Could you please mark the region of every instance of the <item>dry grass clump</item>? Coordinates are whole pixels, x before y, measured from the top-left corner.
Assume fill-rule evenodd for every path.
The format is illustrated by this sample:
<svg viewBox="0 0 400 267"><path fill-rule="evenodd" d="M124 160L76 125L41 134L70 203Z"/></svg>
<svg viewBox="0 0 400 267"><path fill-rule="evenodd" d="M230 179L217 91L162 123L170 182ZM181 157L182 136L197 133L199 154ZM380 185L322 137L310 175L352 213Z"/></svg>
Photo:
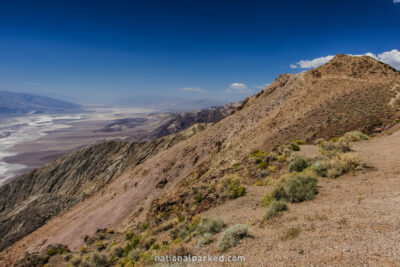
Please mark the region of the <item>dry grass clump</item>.
<svg viewBox="0 0 400 267"><path fill-rule="evenodd" d="M363 140L368 140L370 139L369 136L365 134L360 131L350 131L352 132L348 132L340 139L343 139L349 142L355 142Z"/></svg>
<svg viewBox="0 0 400 267"><path fill-rule="evenodd" d="M282 234L281 239L283 240L292 239L296 237L300 234L301 231L299 227L293 227L288 229Z"/></svg>
<svg viewBox="0 0 400 267"><path fill-rule="evenodd" d="M245 225L237 224L225 230L222 234L217 244L217 249L220 251L226 251L226 250L239 244L240 241L245 238L250 236L250 231L249 227Z"/></svg>
<svg viewBox="0 0 400 267"><path fill-rule="evenodd" d="M350 145L348 141L344 139L338 139L338 141L332 141L326 142L321 144L322 152L328 156L331 156L332 154L341 153L346 153L351 151Z"/></svg>
<svg viewBox="0 0 400 267"><path fill-rule="evenodd" d="M214 237L213 235L209 233L206 233L202 236L201 237L198 242L198 246L204 246L209 244L213 242L214 241Z"/></svg>
<svg viewBox="0 0 400 267"><path fill-rule="evenodd" d="M201 235L202 234L214 234L218 233L223 230L226 226L225 222L220 217L214 216L210 216L208 217L202 218L199 223L198 228L197 228Z"/></svg>
<svg viewBox="0 0 400 267"><path fill-rule="evenodd" d="M226 226L225 222L219 217L215 216L210 216L201 219L197 227L198 232L202 235L201 236L198 242L198 246L203 246L213 242L214 240L214 235L222 231Z"/></svg>
<svg viewBox="0 0 400 267"><path fill-rule="evenodd" d="M324 156L323 158L316 161L312 164L312 167L319 176L323 177L336 178L347 173L360 169L362 166L362 159L357 153L351 152L351 150L349 142L364 140L368 140L370 138L368 136L359 131L353 131L346 133L343 137L339 138L335 141L323 142L320 146L322 150L321 152Z"/></svg>
<svg viewBox="0 0 400 267"><path fill-rule="evenodd" d="M362 161L360 157L357 153L340 153L330 158L325 159L316 161L312 166L318 175L322 177L336 178L352 171L359 170L362 166Z"/></svg>
<svg viewBox="0 0 400 267"><path fill-rule="evenodd" d="M270 219L278 215L280 213L278 212L286 211L288 208L288 206L286 202L285 201L281 201L273 200L268 206L268 207L266 210L265 217L266 219Z"/></svg>

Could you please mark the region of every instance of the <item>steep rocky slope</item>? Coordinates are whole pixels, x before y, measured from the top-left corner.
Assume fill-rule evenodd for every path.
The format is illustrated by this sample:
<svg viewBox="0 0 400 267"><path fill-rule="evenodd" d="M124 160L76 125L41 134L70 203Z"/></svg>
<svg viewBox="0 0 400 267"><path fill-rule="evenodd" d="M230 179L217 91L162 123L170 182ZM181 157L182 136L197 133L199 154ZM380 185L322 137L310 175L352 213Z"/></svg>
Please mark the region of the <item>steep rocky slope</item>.
<svg viewBox="0 0 400 267"><path fill-rule="evenodd" d="M382 130L394 124L399 115L397 111L398 101L391 104L396 96L395 88L400 82L400 74L389 66L368 57L354 57L339 55L326 64L314 70L294 75L282 75L268 87L250 98L244 100L232 115L212 125L205 130L143 161L134 168L128 168L103 188L84 200L62 215L53 219L8 249L3 256L10 263L21 257L23 253L41 250L50 244L59 243L68 245L70 249L77 250L83 243L83 236L94 234L98 228L111 228L121 231L130 229L139 222L147 222L156 227L179 211L180 216L189 217L207 210L225 202L217 191L216 185L235 169L235 163L246 161L251 151L255 149L262 149L266 151L276 150L279 146L300 139L310 142L321 137L328 138L341 135L348 131L358 129L369 133ZM238 174L246 185L254 184L259 177L249 169L244 168Z"/></svg>
<svg viewBox="0 0 400 267"><path fill-rule="evenodd" d="M132 168L161 151L166 149L192 136L206 128L207 124L198 124L183 132L165 137L152 142L142 143L110 142L83 148L77 151L62 157L41 168L32 171L19 177L0 188L0 250L18 240L41 226L53 217L61 213L99 190L129 167Z"/></svg>

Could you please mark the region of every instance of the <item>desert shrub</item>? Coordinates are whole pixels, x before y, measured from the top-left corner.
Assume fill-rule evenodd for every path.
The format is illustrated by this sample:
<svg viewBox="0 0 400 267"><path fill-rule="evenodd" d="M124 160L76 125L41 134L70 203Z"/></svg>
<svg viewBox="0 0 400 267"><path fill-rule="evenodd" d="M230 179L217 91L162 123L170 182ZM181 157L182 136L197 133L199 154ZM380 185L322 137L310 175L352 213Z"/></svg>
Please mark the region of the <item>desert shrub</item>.
<svg viewBox="0 0 400 267"><path fill-rule="evenodd" d="M175 240L179 238L179 239L184 240L190 236L195 229L190 223L186 222L183 223L169 232L169 237L170 235L171 240Z"/></svg>
<svg viewBox="0 0 400 267"><path fill-rule="evenodd" d="M241 162L235 162L233 165L233 169L237 169L241 164Z"/></svg>
<svg viewBox="0 0 400 267"><path fill-rule="evenodd" d="M326 165L326 161L322 160L316 160L312 165L312 167L319 176L323 177L327 177L327 170L328 170Z"/></svg>
<svg viewBox="0 0 400 267"><path fill-rule="evenodd" d="M61 254L65 254L69 252L68 246L60 244L55 244L53 245L49 245L46 250L46 254L49 256L52 256Z"/></svg>
<svg viewBox="0 0 400 267"><path fill-rule="evenodd" d="M292 228L287 229L283 234L281 237L282 240L292 239L296 237L300 234L300 228L296 227L292 227Z"/></svg>
<svg viewBox="0 0 400 267"><path fill-rule="evenodd" d="M294 151L300 151L300 146L296 143L293 143L289 144L288 148L289 146L289 150L290 149Z"/></svg>
<svg viewBox="0 0 400 267"><path fill-rule="evenodd" d="M142 249L135 248L137 249L132 249L127 256L130 260L135 261L141 260L140 259L141 254L144 252Z"/></svg>
<svg viewBox="0 0 400 267"><path fill-rule="evenodd" d="M266 219L270 219L276 216L279 212L288 210L288 206L286 202L281 200L277 201L278 200L273 200L268 206L268 207L265 214Z"/></svg>
<svg viewBox="0 0 400 267"><path fill-rule="evenodd" d="M72 257L70 261L71 265L75 267L79 267L81 265L82 261L82 257L78 254L79 255L74 255L74 257Z"/></svg>
<svg viewBox="0 0 400 267"><path fill-rule="evenodd" d="M119 245L115 245L111 247L110 252L110 256L113 257L118 257L118 258L122 256L124 249Z"/></svg>
<svg viewBox="0 0 400 267"><path fill-rule="evenodd" d="M277 155L277 160L280 162L284 162L286 159L285 155L279 155L278 157Z"/></svg>
<svg viewBox="0 0 400 267"><path fill-rule="evenodd" d="M249 231L250 233L249 227L245 225L237 224L225 230L218 241L217 245L217 249L220 251L224 251L230 248L235 246L244 238L248 237L250 235Z"/></svg>
<svg viewBox="0 0 400 267"><path fill-rule="evenodd" d="M88 267L107 267L111 264L110 263L107 256L105 254L95 253L88 258L86 262Z"/></svg>
<svg viewBox="0 0 400 267"><path fill-rule="evenodd" d="M258 164L258 168L263 170L267 169L268 165L268 163L264 161Z"/></svg>
<svg viewBox="0 0 400 267"><path fill-rule="evenodd" d="M202 235L198 242L198 246L203 246L213 242L214 240L214 239L213 235L209 233L204 233L206 234Z"/></svg>
<svg viewBox="0 0 400 267"><path fill-rule="evenodd" d="M141 243L141 246L147 250L151 248L151 246L155 243L156 239L153 237L150 237L143 239Z"/></svg>
<svg viewBox="0 0 400 267"><path fill-rule="evenodd" d="M350 152L351 150L349 142L343 139L339 139L338 141L334 142L330 141L322 144L322 149L328 152L329 152L328 156L333 155L336 153L342 152L343 153Z"/></svg>
<svg viewBox="0 0 400 267"><path fill-rule="evenodd" d="M251 152L251 156L255 158L260 158L264 157L264 151L260 150L254 150Z"/></svg>
<svg viewBox="0 0 400 267"><path fill-rule="evenodd" d="M360 131L350 131L352 132L348 132L341 138L349 142L354 142L364 140L369 140L370 138L365 134Z"/></svg>
<svg viewBox="0 0 400 267"><path fill-rule="evenodd" d="M95 245L97 249L98 250L100 251L106 248L107 248L107 243L102 240L100 240L100 241L95 244Z"/></svg>
<svg viewBox="0 0 400 267"><path fill-rule="evenodd" d="M198 231L202 234L207 234L205 233L214 234L218 233L224 229L226 225L224 221L220 217L214 216L209 216L211 217L202 218L198 226Z"/></svg>
<svg viewBox="0 0 400 267"><path fill-rule="evenodd" d="M296 157L289 165L288 167L290 172L295 172L293 171L299 172L303 171L305 169L309 166L308 162L305 158L301 157Z"/></svg>
<svg viewBox="0 0 400 267"><path fill-rule="evenodd" d="M272 192L272 197L276 200L284 200L293 203L303 202L304 201L313 199L315 195L318 191L317 190L317 180L315 176L310 173L301 173L296 175L286 178L277 185Z"/></svg>
<svg viewBox="0 0 400 267"><path fill-rule="evenodd" d="M345 174L353 170L356 170L360 168L362 164L362 161L360 157L357 153L340 153L329 159L327 159L325 163L326 169L327 169L326 173L326 177L333 178L335 178Z"/></svg>
<svg viewBox="0 0 400 267"><path fill-rule="evenodd" d="M150 251L146 251L148 252L142 252L144 253L140 254L140 261L146 264L149 264L154 262L154 257Z"/></svg>
<svg viewBox="0 0 400 267"><path fill-rule="evenodd" d="M237 174L230 174L221 179L218 183L216 187L217 191L220 191L223 197L227 197L231 199L234 199L245 195L246 193L245 187L242 184L241 180L238 176Z"/></svg>
<svg viewBox="0 0 400 267"><path fill-rule="evenodd" d="M268 194L264 195L262 202L262 204L264 207L268 207L273 200L274 200L271 193L266 193Z"/></svg>
<svg viewBox="0 0 400 267"><path fill-rule="evenodd" d="M320 145L324 143L325 142L327 141L323 138L319 138L315 140L314 143L316 145Z"/></svg>
<svg viewBox="0 0 400 267"><path fill-rule="evenodd" d="M269 166L268 169L271 173L273 173L277 170L277 166Z"/></svg>
<svg viewBox="0 0 400 267"><path fill-rule="evenodd" d="M299 145L305 144L306 143L302 140L296 140L295 143Z"/></svg>
<svg viewBox="0 0 400 267"><path fill-rule="evenodd" d="M155 250L156 250L160 249L160 245L156 243L152 245L152 249Z"/></svg>

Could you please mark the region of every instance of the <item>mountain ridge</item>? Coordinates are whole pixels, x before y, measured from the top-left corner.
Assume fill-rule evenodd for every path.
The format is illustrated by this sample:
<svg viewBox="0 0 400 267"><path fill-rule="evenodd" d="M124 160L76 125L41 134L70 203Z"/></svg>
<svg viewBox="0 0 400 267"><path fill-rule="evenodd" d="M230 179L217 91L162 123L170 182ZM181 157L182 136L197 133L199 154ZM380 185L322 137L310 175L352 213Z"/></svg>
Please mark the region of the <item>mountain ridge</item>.
<svg viewBox="0 0 400 267"><path fill-rule="evenodd" d="M0 91L0 114L24 114L32 112L39 114L42 113L54 113L77 112L81 111L81 106L73 103L60 100L53 98L31 94L23 93L19 93L8 91Z"/></svg>
<svg viewBox="0 0 400 267"><path fill-rule="evenodd" d="M270 151L298 139L309 143L318 138L329 138L341 135L348 131L359 130L369 133L392 126L400 115L394 106L389 105L397 93L391 90L400 82L400 73L389 66L368 57L355 57L339 55L319 68L298 74L285 74L280 76L269 86L242 102L233 114L208 127L192 137L156 154L151 158L128 170L112 180L109 184L62 215L51 220L45 225L12 246L9 251L16 251L14 257L18 258L18 247L22 244L27 244L29 251L38 250L50 244L59 243L65 244L75 251L83 244L82 235L95 233L96 229L109 227L122 231L140 222L147 222L156 226L171 217L173 206L179 205L182 216L192 216L224 203L219 194L212 190L212 185L219 182L228 174L233 172L233 165L237 162L245 162L253 149L260 149ZM251 169L245 169L238 172L247 187L257 180L257 174ZM199 193L203 197L193 205L193 200ZM157 215L161 212L167 214L160 221ZM63 232L59 232L58 227L62 227Z"/></svg>

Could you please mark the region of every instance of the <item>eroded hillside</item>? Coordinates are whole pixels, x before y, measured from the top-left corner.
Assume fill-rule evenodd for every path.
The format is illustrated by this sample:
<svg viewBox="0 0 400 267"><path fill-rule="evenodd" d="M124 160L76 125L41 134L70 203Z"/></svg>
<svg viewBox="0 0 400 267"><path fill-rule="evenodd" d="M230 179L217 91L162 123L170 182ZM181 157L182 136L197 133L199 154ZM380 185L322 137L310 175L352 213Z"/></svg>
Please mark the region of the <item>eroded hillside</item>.
<svg viewBox="0 0 400 267"><path fill-rule="evenodd" d="M354 57L338 55L332 61L314 70L294 75L282 75L268 87L250 98L243 101L233 114L191 137L142 161L138 165L128 164L133 168L127 168L102 189L74 206L64 214L53 219L5 251L2 255L8 263L16 262L26 252L41 251L51 244L61 243L76 251L84 244L84 235L94 235L97 230L106 228L124 232L132 230L135 226L144 224L156 230L168 220L183 218L189 222L197 215L223 205L242 205L250 210L256 202L244 203L234 202L247 198L232 199L243 196L244 192L256 198L262 198L264 191L251 186L266 174L277 178L286 172L291 152L286 149L296 150L293 141L304 140L307 144L319 138L329 139L353 130L361 130L367 133L381 131L397 123L399 115L396 89L400 81L399 73L389 66L368 57ZM249 157L254 150L267 151L278 154L262 154L264 165L254 165ZM232 175L239 177L239 181L225 186L224 181ZM238 222L233 219L228 223L242 223L247 213L237 215ZM219 214L226 217L231 216L222 209ZM245 252L254 255L251 247ZM163 236L156 236L161 241Z"/></svg>

